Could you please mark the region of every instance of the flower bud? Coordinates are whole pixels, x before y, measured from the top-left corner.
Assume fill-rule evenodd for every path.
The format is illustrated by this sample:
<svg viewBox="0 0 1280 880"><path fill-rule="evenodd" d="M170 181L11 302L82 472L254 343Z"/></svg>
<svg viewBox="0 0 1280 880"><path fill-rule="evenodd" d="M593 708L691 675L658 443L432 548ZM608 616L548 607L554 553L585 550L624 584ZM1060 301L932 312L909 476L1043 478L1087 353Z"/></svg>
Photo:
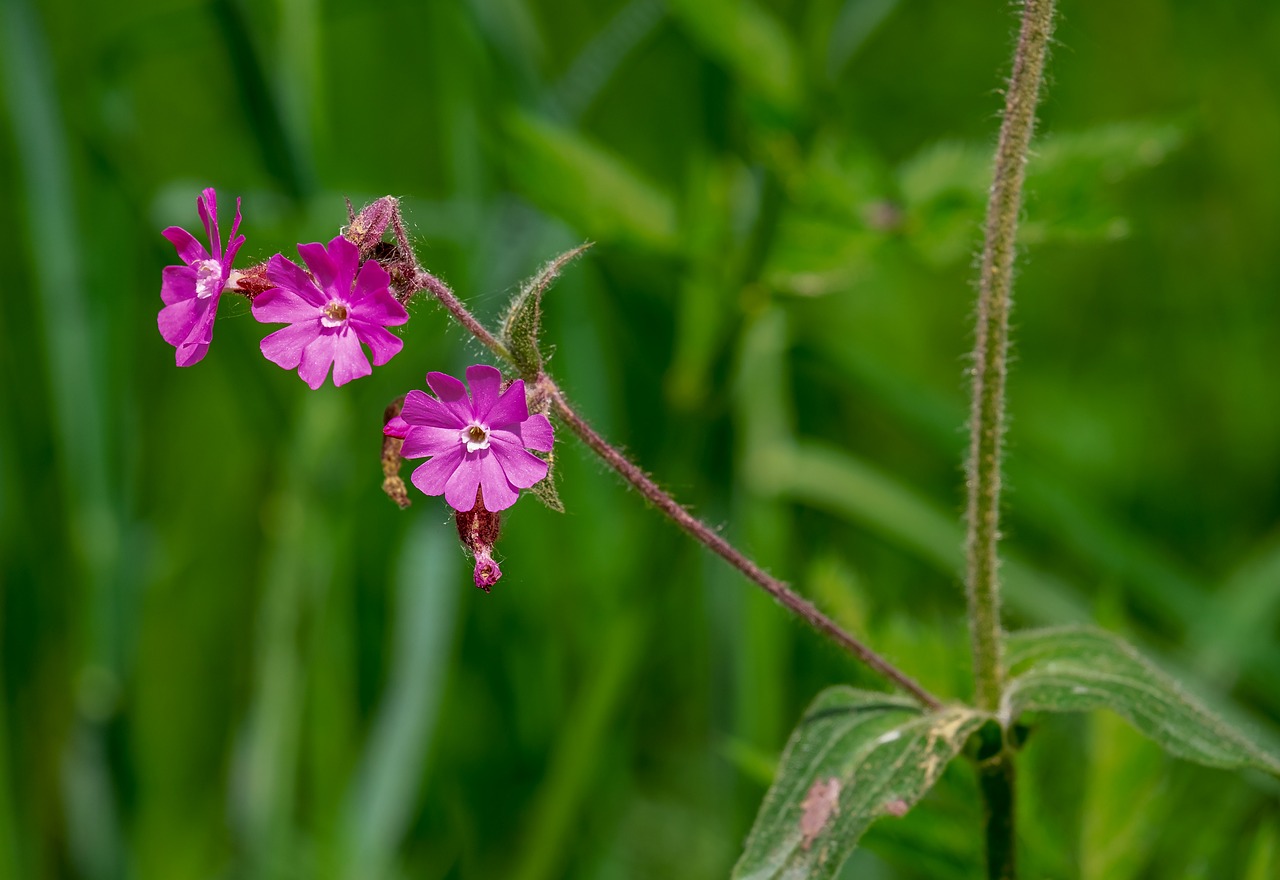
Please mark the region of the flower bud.
<svg viewBox="0 0 1280 880"><path fill-rule="evenodd" d="M343 236L359 248L362 259L370 256L372 251L382 242L382 237L398 207L398 200L391 196L384 196L362 209L342 231Z"/></svg>
<svg viewBox="0 0 1280 880"><path fill-rule="evenodd" d="M239 292L244 295L251 301L258 295L275 286L267 277L268 262L263 262L242 270L231 270L227 280L227 289Z"/></svg>
<svg viewBox="0 0 1280 880"><path fill-rule="evenodd" d="M475 506L469 511L455 511L455 519L459 536L464 546L473 554L475 559L474 580L477 587L487 593L502 576L501 570L492 555L494 545L499 537L500 518L498 513L489 511L483 505L482 492L478 490Z"/></svg>

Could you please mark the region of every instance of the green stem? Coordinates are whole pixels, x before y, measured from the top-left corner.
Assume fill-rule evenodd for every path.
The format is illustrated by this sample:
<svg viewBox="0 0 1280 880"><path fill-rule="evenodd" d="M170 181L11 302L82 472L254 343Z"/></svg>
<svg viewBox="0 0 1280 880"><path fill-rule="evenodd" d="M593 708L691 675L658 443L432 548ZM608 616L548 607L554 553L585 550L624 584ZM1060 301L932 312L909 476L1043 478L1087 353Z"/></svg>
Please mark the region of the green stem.
<svg viewBox="0 0 1280 880"><path fill-rule="evenodd" d="M1054 0L1025 0L1022 13L1022 23L1006 98L1006 106L995 158L995 174L989 197L979 283L970 426L971 443L967 469L967 594L978 707L991 712L998 708L1003 687L998 553L1002 450L1005 427L1005 392L1013 262L1027 155L1054 11Z"/></svg>

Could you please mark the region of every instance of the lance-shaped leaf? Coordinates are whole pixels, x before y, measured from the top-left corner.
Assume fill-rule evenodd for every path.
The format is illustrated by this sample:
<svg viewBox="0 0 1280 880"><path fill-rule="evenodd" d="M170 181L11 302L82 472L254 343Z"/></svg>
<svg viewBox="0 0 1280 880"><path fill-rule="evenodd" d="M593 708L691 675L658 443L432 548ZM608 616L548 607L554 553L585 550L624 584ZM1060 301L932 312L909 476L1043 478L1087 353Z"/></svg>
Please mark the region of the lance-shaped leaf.
<svg viewBox="0 0 1280 880"><path fill-rule="evenodd" d="M584 244L558 256L545 264L536 275L526 281L511 301L502 323L501 340L511 353L522 376L528 381L534 381L541 371L544 362L538 344L541 321L541 298L567 264L591 247L591 243Z"/></svg>
<svg viewBox="0 0 1280 880"><path fill-rule="evenodd" d="M733 875L734 880L800 880L804 878L834 878L870 824L884 815L900 817L929 790L968 738L990 717L967 707L949 706L927 713L907 698L837 686L819 694L792 735L782 758L776 778L766 797Z"/></svg>
<svg viewBox="0 0 1280 880"><path fill-rule="evenodd" d="M544 505L555 512L564 513L565 507L559 496L556 483L556 467L554 453L540 454L534 451L534 454L548 462L548 471L546 477L533 485L530 490L537 499Z"/></svg>
<svg viewBox="0 0 1280 880"><path fill-rule="evenodd" d="M1185 693L1179 685L1119 638L1101 630L1085 627L1066 627L1012 633L1006 639L1006 657L1009 675L1000 714L1011 721L1025 711L1076 712L1108 708L1118 713L1170 754L1206 765L1228 768L1254 767L1280 776L1280 760L1269 754Z"/></svg>

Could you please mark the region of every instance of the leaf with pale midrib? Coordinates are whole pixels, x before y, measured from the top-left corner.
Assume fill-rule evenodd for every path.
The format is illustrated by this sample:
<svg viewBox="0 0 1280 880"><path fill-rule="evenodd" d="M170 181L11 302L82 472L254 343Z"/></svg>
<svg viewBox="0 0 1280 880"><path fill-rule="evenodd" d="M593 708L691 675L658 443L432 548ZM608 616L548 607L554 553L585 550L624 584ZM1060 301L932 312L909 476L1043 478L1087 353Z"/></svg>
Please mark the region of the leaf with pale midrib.
<svg viewBox="0 0 1280 880"><path fill-rule="evenodd" d="M1254 767L1280 776L1280 760L1269 754L1185 693L1179 685L1117 636L1090 627L1067 627L1012 633L1006 639L1006 662L1009 674L1001 711L1002 716L1013 720L1026 711L1077 712L1108 708L1118 713L1169 753L1201 764L1226 768Z"/></svg>
<svg viewBox="0 0 1280 880"><path fill-rule="evenodd" d="M817 696L794 732L781 759L777 776L766 797L733 875L734 880L834 878L870 824L885 815L901 815L930 789L947 765L988 717L967 707L949 706L927 714L907 698L835 686Z"/></svg>

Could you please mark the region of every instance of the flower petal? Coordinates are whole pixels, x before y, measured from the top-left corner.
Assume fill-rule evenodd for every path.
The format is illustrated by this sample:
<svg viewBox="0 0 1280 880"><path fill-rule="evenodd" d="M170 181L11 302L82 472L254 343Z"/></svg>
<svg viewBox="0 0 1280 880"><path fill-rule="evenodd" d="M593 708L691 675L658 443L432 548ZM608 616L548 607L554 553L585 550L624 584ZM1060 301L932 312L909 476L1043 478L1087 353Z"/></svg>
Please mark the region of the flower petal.
<svg viewBox="0 0 1280 880"><path fill-rule="evenodd" d="M431 427L414 425L410 427L400 453L403 458L418 458L443 454L457 447L461 448L463 445L460 439L460 429L443 427Z"/></svg>
<svg viewBox="0 0 1280 880"><path fill-rule="evenodd" d="M329 298L317 287L315 282L303 269L281 254L276 254L268 261L267 277L272 285L292 291L318 308L322 308L329 302Z"/></svg>
<svg viewBox="0 0 1280 880"><path fill-rule="evenodd" d="M404 440L412 427L399 416L394 416L384 424L383 432L385 436L395 437Z"/></svg>
<svg viewBox="0 0 1280 880"><path fill-rule="evenodd" d="M502 379L500 371L495 367L479 364L468 367L466 371L467 381L471 390L472 406L475 419L488 424L487 417L494 404L498 400Z"/></svg>
<svg viewBox="0 0 1280 880"><path fill-rule="evenodd" d="M324 245L318 242L297 244L297 249L319 288L324 291L326 301L336 298L335 293L345 299L346 291L341 283L338 266ZM351 283L348 278L347 286Z"/></svg>
<svg viewBox="0 0 1280 880"><path fill-rule="evenodd" d="M438 496L445 493L447 484L462 462L463 449L460 445L455 452L445 453L438 455L416 468L411 475L411 482L426 495ZM472 503L474 506L474 489L472 495Z"/></svg>
<svg viewBox="0 0 1280 880"><path fill-rule="evenodd" d="M368 346L373 356L373 363L380 366L385 364L403 348L403 340L381 326L367 325L362 322L351 321L350 329Z"/></svg>
<svg viewBox="0 0 1280 880"><path fill-rule="evenodd" d="M535 413L527 420L515 428L520 440L520 445L527 448L545 452L551 451L554 440L554 434L552 426L548 418L540 413Z"/></svg>
<svg viewBox="0 0 1280 880"><path fill-rule="evenodd" d="M197 297L197 274L195 270L187 266L166 266L162 271L162 280L161 299L167 305L171 305Z"/></svg>
<svg viewBox="0 0 1280 880"><path fill-rule="evenodd" d="M241 199L237 197L234 221L222 259L222 263L226 271L230 269L236 255L246 240L245 236L237 234L241 220Z"/></svg>
<svg viewBox="0 0 1280 880"><path fill-rule="evenodd" d="M321 331L303 350L298 372L300 377L313 390L318 389L324 382L334 361L337 342L336 334Z"/></svg>
<svg viewBox="0 0 1280 880"><path fill-rule="evenodd" d="M335 386L341 386L353 380L371 374L371 366L361 346L359 338L352 328L346 327L335 334L333 379Z"/></svg>
<svg viewBox="0 0 1280 880"><path fill-rule="evenodd" d="M459 430L468 424L469 419L461 419L451 410L439 401L429 396L425 392L415 389L407 394L399 417L412 425L443 427Z"/></svg>
<svg viewBox="0 0 1280 880"><path fill-rule="evenodd" d="M377 261L372 259L366 261L360 268L349 297L350 302L360 311L359 307L366 305L365 300L379 293L389 291L390 277Z"/></svg>
<svg viewBox="0 0 1280 880"><path fill-rule="evenodd" d="M175 353L176 366L183 367L191 366L203 359L211 344L206 342L186 343L176 346Z"/></svg>
<svg viewBox="0 0 1280 880"><path fill-rule="evenodd" d="M384 289L350 305L352 320L364 324L380 326L400 326L409 320L408 313L389 291ZM369 261L368 265L374 261Z"/></svg>
<svg viewBox="0 0 1280 880"><path fill-rule="evenodd" d="M489 449L500 464L507 481L517 488L529 488L547 476L549 466L546 462L522 448L491 435ZM486 491L486 501L489 493Z"/></svg>
<svg viewBox="0 0 1280 880"><path fill-rule="evenodd" d="M281 287L274 287L260 293L252 302L251 311L254 318L261 323L285 323L294 324L319 320L322 310L292 290Z"/></svg>
<svg viewBox="0 0 1280 880"><path fill-rule="evenodd" d="M450 477L445 487L445 500L458 511L469 511L474 507L476 500L476 493L480 484L482 469L481 460L484 455L484 450L473 453L463 453L462 460L457 468Z"/></svg>
<svg viewBox="0 0 1280 880"><path fill-rule="evenodd" d="M516 380L487 411L483 419L490 428L508 427L515 423L520 423L529 418L529 414L524 384L523 380Z"/></svg>
<svg viewBox="0 0 1280 880"><path fill-rule="evenodd" d="M460 380L446 374L437 372L429 372L426 377L428 385L435 393L441 403L465 425L471 421L474 417L472 405L467 395L466 388Z"/></svg>
<svg viewBox="0 0 1280 880"><path fill-rule="evenodd" d="M333 285L333 291L345 301L350 301L352 294L353 284L360 266L359 250L355 244L339 234L330 241L327 247L327 253L336 273ZM370 261L378 271L385 273L375 261Z"/></svg>
<svg viewBox="0 0 1280 880"><path fill-rule="evenodd" d="M502 464L495 453L495 448L491 445L489 449L481 451L479 460L480 480L483 497L484 507L492 513L511 507L518 498L518 491L510 482Z"/></svg>
<svg viewBox="0 0 1280 880"><path fill-rule="evenodd" d="M209 239L213 258L221 263L222 257L221 239L218 224L216 192L214 188L210 187L205 189L197 200L197 209Z"/></svg>
<svg viewBox="0 0 1280 880"><path fill-rule="evenodd" d="M188 265L203 260L211 259L212 257L202 244L186 230L177 226L173 226L164 230L162 235L174 245L180 259Z"/></svg>
<svg viewBox="0 0 1280 880"><path fill-rule="evenodd" d="M201 317L207 302L194 297L162 307L157 317L158 328L165 342L175 346L185 343Z"/></svg>
<svg viewBox="0 0 1280 880"><path fill-rule="evenodd" d="M287 370L297 369L301 362L303 352L307 345L320 335L321 329L318 319L308 323L296 323L270 334L262 340L260 348L264 356L270 361Z"/></svg>

